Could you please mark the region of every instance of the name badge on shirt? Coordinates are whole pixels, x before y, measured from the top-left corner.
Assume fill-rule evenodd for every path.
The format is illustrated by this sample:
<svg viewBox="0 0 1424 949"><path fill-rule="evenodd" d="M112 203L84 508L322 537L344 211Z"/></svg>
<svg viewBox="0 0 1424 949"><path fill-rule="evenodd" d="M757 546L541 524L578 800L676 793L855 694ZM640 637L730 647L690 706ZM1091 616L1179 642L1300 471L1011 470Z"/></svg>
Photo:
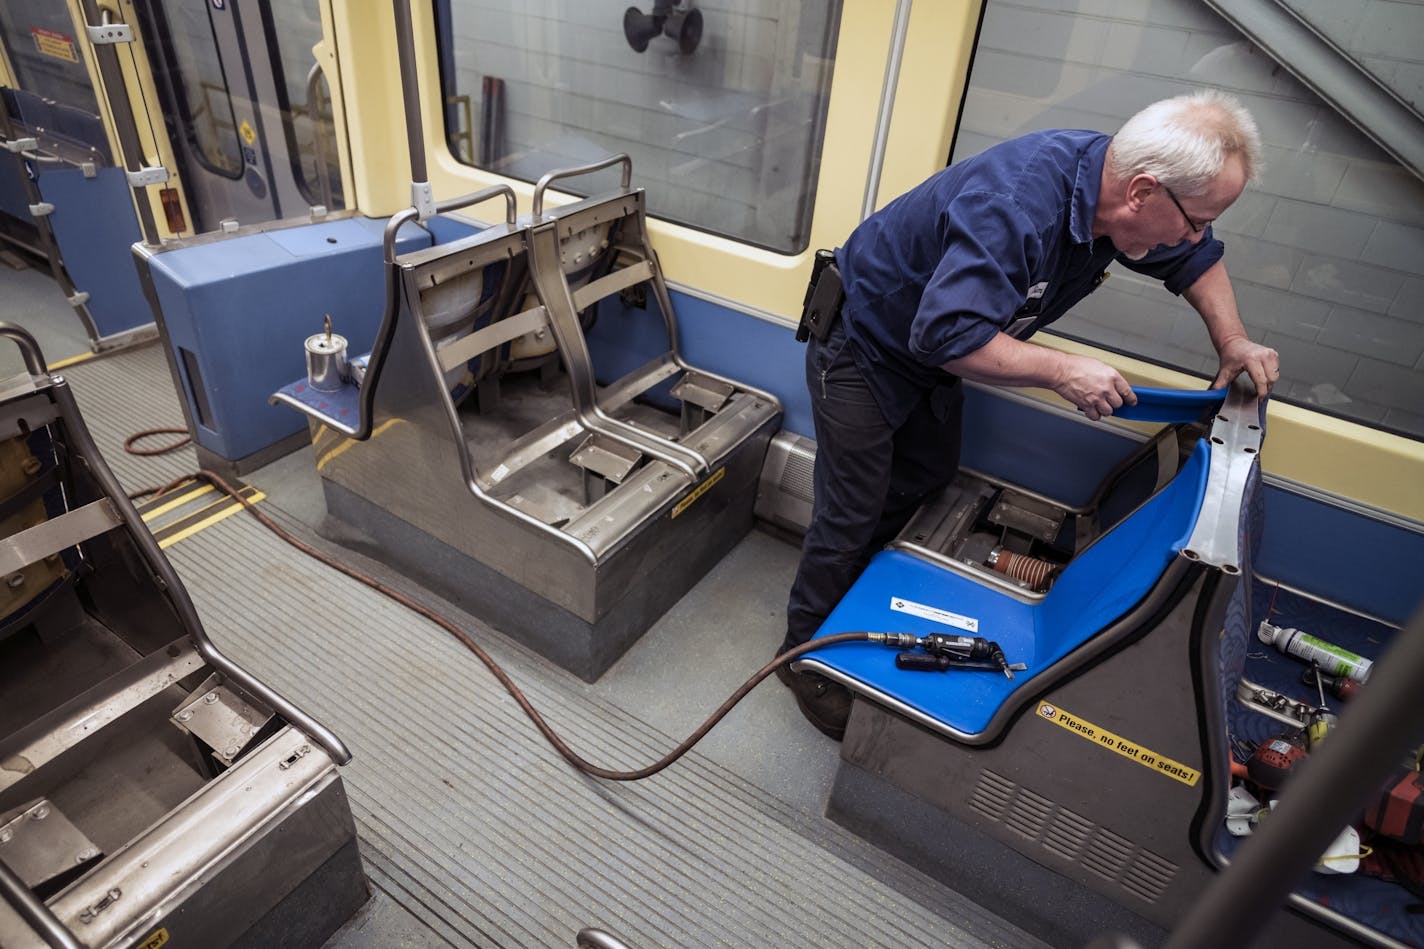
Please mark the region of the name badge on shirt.
<svg viewBox="0 0 1424 949"><path fill-rule="evenodd" d="M1003 331L1008 335L1015 338L1022 338L1028 334L1038 319L1039 302L1044 295L1049 285L1047 281L1032 285L1028 289L1024 305L1019 309L1018 314Z"/></svg>
<svg viewBox="0 0 1424 949"><path fill-rule="evenodd" d="M1003 331L1007 335L1014 338L1022 338L1031 328L1038 318L1035 314L1014 319Z"/></svg>

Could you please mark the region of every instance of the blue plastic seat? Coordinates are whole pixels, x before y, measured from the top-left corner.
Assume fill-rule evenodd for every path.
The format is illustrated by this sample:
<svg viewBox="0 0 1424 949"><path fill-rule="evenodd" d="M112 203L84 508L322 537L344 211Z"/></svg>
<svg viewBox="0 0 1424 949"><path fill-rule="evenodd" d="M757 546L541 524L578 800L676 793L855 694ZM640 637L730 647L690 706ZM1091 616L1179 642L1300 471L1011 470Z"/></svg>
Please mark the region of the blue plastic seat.
<svg viewBox="0 0 1424 949"><path fill-rule="evenodd" d="M1011 680L998 671L911 672L895 667L895 651L868 643L840 644L808 653L798 667L828 674L860 694L910 714L959 740L984 741L994 737L988 731L997 712L1018 694L1025 700L1038 690L1034 680L1141 602L1184 547L1200 510L1207 478L1211 446L1202 440L1173 480L1069 563L1047 594L1031 603L979 580L895 549L879 553L817 633L817 637L856 630L981 636L1000 643L1009 662L1028 665ZM965 619L959 627L927 617L938 610Z"/></svg>

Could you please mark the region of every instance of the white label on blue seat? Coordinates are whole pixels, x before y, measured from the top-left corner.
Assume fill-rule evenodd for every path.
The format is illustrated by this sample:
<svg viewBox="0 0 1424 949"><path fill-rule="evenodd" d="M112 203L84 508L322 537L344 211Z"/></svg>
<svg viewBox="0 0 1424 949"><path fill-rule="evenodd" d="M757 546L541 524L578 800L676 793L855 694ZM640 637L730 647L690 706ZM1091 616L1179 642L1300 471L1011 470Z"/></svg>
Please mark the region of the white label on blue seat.
<svg viewBox="0 0 1424 949"><path fill-rule="evenodd" d="M890 607L893 611L905 613L973 633L978 633L980 623L977 619L897 597L892 597Z"/></svg>

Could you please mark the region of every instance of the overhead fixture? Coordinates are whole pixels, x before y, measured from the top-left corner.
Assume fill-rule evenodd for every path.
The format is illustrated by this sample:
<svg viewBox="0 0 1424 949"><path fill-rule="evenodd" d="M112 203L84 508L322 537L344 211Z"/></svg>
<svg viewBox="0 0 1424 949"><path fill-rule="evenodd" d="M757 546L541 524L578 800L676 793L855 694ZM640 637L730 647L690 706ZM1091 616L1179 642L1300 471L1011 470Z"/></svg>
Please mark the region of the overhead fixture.
<svg viewBox="0 0 1424 949"><path fill-rule="evenodd" d="M681 53L685 55L693 53L700 42L702 31L702 14L691 6L692 0L655 0L652 12L644 14L636 7L628 7L624 15L623 26L626 39L633 50L640 53L646 51L651 40L662 34L675 40Z"/></svg>

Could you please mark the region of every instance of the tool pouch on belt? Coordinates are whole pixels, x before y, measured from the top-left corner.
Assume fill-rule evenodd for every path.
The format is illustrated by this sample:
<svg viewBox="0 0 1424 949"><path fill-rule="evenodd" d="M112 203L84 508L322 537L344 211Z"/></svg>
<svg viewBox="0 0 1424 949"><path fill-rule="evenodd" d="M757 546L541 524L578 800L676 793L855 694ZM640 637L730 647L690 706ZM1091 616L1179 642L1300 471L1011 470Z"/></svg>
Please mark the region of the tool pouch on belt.
<svg viewBox="0 0 1424 949"><path fill-rule="evenodd" d="M820 342L825 339L839 314L840 307L844 297L840 275L833 251L822 249L816 251L811 276L803 303L803 309L796 334L797 342L805 342L813 334Z"/></svg>

